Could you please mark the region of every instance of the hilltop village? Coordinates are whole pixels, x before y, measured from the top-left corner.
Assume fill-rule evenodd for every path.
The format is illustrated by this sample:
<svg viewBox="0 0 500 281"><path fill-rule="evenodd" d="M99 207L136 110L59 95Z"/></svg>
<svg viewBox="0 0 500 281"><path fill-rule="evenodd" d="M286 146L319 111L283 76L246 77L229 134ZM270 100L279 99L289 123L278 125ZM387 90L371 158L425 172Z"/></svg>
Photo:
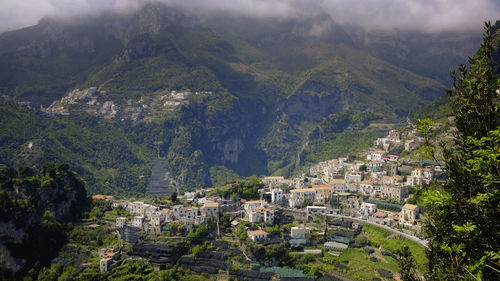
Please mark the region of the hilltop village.
<svg viewBox="0 0 500 281"><path fill-rule="evenodd" d="M100 271L110 271L119 264L121 252L127 251L126 255L145 258L160 267L179 258L176 254L177 243L190 235L196 240L201 232L205 254L217 244L228 251L242 254L245 258L237 263L239 271L228 269L236 265L228 261L228 257L222 257L221 264L215 266L210 259L185 257L180 258L179 262L194 272L207 272L207 267L213 267L210 272L214 274L221 270L234 274L240 274L249 280L269 280L260 275L281 277L295 274L314 277L314 272L309 268L297 266L288 273L279 272L286 262L266 259L258 249L272 245L283 247L295 255L314 255L340 257L345 250L350 248L363 249L372 261L380 259L382 255L395 256L394 252L387 251L380 245L378 257L371 254L376 250L368 247L371 226L382 228L388 237L395 236L425 248L427 242L421 235L422 221L425 217L425 208L420 206L416 195L421 188L443 179L441 165L435 161L401 160L401 151L407 154L418 149L424 142L415 129L405 132L390 130L386 137L377 139L370 150L360 154L362 159L355 160L349 157L342 157L322 162L310 168L307 174L289 179L279 176L263 177L253 191L253 198L246 198L218 188L197 190L180 196L173 195L168 202L154 202L118 200L110 196L94 195L93 200L110 204L116 215L107 218L110 225L118 235L122 249L117 245L99 250ZM349 266L336 263L334 274L341 274ZM391 276L392 272L378 267L378 276ZM240 243L220 245L223 241ZM252 274L261 276L252 279ZM166 240L170 242L164 244L159 243Z"/></svg>

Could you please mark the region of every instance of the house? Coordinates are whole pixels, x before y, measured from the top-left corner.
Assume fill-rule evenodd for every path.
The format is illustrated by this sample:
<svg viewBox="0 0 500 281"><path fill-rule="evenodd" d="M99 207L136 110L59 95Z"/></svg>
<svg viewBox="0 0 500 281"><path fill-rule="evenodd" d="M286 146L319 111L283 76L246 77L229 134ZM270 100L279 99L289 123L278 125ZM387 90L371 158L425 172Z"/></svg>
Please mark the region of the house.
<svg viewBox="0 0 500 281"><path fill-rule="evenodd" d="M256 230L252 231L247 231L248 236L252 241L256 242L260 242L266 240L267 238L268 233L262 230Z"/></svg>
<svg viewBox="0 0 500 281"><path fill-rule="evenodd" d="M153 222L149 222L144 224L144 228L145 232L152 234L158 235L161 234L161 225L158 224L158 225L151 223Z"/></svg>
<svg viewBox="0 0 500 281"><path fill-rule="evenodd" d="M271 189L277 187L279 187L283 185L288 185L288 181L281 176L277 176L273 177L265 177L262 179L262 183L266 186Z"/></svg>
<svg viewBox="0 0 500 281"><path fill-rule="evenodd" d="M116 226L117 228L121 228L125 226L126 224L127 219L124 217L118 217L116 221Z"/></svg>
<svg viewBox="0 0 500 281"><path fill-rule="evenodd" d="M383 176L382 179L382 183L385 185L403 185L403 183L404 177L402 176L394 175L392 176Z"/></svg>
<svg viewBox="0 0 500 281"><path fill-rule="evenodd" d="M344 192L345 190L345 179L331 179L329 183L329 184L333 186L333 191L336 193Z"/></svg>
<svg viewBox="0 0 500 281"><path fill-rule="evenodd" d="M151 219L150 223L155 226L160 226L162 221L162 216L161 212L157 211L156 211L151 215Z"/></svg>
<svg viewBox="0 0 500 281"><path fill-rule="evenodd" d="M201 207L200 212L201 210L201 215L205 217L218 218L220 214L220 208L219 203L215 202L207 202Z"/></svg>
<svg viewBox="0 0 500 281"><path fill-rule="evenodd" d="M290 191L290 195L289 202L290 207L293 208L300 206L303 202L310 201L311 203L314 202L315 197L316 193L316 190L312 189L304 188L306 189L294 189Z"/></svg>
<svg viewBox="0 0 500 281"><path fill-rule="evenodd" d="M294 239L302 239L307 237L305 236L309 234L309 228L302 226L298 227L291 227L291 238Z"/></svg>
<svg viewBox="0 0 500 281"><path fill-rule="evenodd" d="M278 188L273 188L271 191L271 202L274 204L282 204L284 201L285 196L283 191L281 188L277 187Z"/></svg>
<svg viewBox="0 0 500 281"><path fill-rule="evenodd" d="M133 220L133 226L141 229L143 228L144 218L144 216L135 216Z"/></svg>
<svg viewBox="0 0 500 281"><path fill-rule="evenodd" d="M306 208L308 216L309 215L320 215L327 214L327 208L323 206L307 206Z"/></svg>
<svg viewBox="0 0 500 281"><path fill-rule="evenodd" d="M113 268L117 266L116 262L120 257L120 251L118 247L114 246L115 247L107 248L103 248L99 249L98 254L99 254L99 258L101 258L100 263L100 271L102 272L106 272Z"/></svg>
<svg viewBox="0 0 500 281"><path fill-rule="evenodd" d="M399 156L397 155L387 155L388 160L391 162L397 162L399 160Z"/></svg>
<svg viewBox="0 0 500 281"><path fill-rule="evenodd" d="M411 173L411 177L410 175L407 179L407 185L412 186L420 185L423 183L429 184L433 177L434 177L434 173L433 169L427 168L415 168Z"/></svg>
<svg viewBox="0 0 500 281"><path fill-rule="evenodd" d="M362 181L363 177L362 173L356 172L352 172L354 173L346 173L345 177L345 181L347 184L352 182L356 182L358 183Z"/></svg>
<svg viewBox="0 0 500 281"><path fill-rule="evenodd" d="M369 153L367 156L367 160L374 161L379 161L383 159L386 155L386 152L380 151L376 151Z"/></svg>
<svg viewBox="0 0 500 281"><path fill-rule="evenodd" d="M326 203L331 199L333 192L334 189L333 186L329 185L314 185L313 184L312 189L314 189L316 193L314 202L321 203Z"/></svg>
<svg viewBox="0 0 500 281"><path fill-rule="evenodd" d="M164 208L159 211L161 216L161 220L166 222L170 222L172 219L172 215L173 215L170 209Z"/></svg>
<svg viewBox="0 0 500 281"><path fill-rule="evenodd" d="M381 188L381 196L386 199L392 199L396 201L400 202L406 198L409 194L410 188L406 186L399 186L383 185Z"/></svg>
<svg viewBox="0 0 500 281"><path fill-rule="evenodd" d="M419 207L417 205L409 204L405 204L402 208L399 218L399 222L403 224L406 223L414 224L415 223L417 218L418 218Z"/></svg>
<svg viewBox="0 0 500 281"><path fill-rule="evenodd" d="M389 135L385 138L387 138L393 142L399 143L400 141L401 143L401 133L393 129L389 131Z"/></svg>
<svg viewBox="0 0 500 281"><path fill-rule="evenodd" d="M258 207L254 209L255 210L249 212L248 215L249 221L253 223L264 223L268 225L272 225L274 221L274 214L273 210L266 208L262 207Z"/></svg>
<svg viewBox="0 0 500 281"><path fill-rule="evenodd" d="M248 213L254 210L255 208L260 207L264 207L266 206L266 202L263 200L255 200L251 201L246 201L244 205L244 210Z"/></svg>
<svg viewBox="0 0 500 281"><path fill-rule="evenodd" d="M377 211L377 208L376 204L368 203L367 202L363 202L360 207L360 208L359 212L361 216L369 216Z"/></svg>
<svg viewBox="0 0 500 281"><path fill-rule="evenodd" d="M173 218L185 223L188 222L196 222L196 218L198 217L198 209L194 207L185 207L181 205L172 206Z"/></svg>

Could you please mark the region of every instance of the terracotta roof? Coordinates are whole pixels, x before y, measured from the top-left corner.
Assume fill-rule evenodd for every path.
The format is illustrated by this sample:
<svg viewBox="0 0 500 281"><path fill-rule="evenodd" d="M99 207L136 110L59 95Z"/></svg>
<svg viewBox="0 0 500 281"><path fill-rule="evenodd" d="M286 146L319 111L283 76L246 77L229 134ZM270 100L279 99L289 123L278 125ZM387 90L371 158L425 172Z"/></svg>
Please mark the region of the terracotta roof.
<svg viewBox="0 0 500 281"><path fill-rule="evenodd" d="M113 199L113 196L108 196L100 194L95 194L97 195L93 195L92 198L94 200L98 200Z"/></svg>
<svg viewBox="0 0 500 281"><path fill-rule="evenodd" d="M272 176L270 177L266 177L263 179L274 180L282 180L285 178L282 176Z"/></svg>
<svg viewBox="0 0 500 281"><path fill-rule="evenodd" d="M219 203L215 202L208 202L204 203L203 207L219 207Z"/></svg>
<svg viewBox="0 0 500 281"><path fill-rule="evenodd" d="M304 188L302 189L296 189L290 190L291 193L295 193L308 192L315 192L315 190L314 189Z"/></svg>
<svg viewBox="0 0 500 281"><path fill-rule="evenodd" d="M313 185L312 189L313 187L313 189L328 190L333 190L333 187L329 185Z"/></svg>
<svg viewBox="0 0 500 281"><path fill-rule="evenodd" d="M418 206L413 204L407 204L409 203L405 204L402 208L402 209L415 210L419 207Z"/></svg>
<svg viewBox="0 0 500 281"><path fill-rule="evenodd" d="M267 235L268 233L262 230L257 230L253 231L248 231L248 234L252 236L263 235Z"/></svg>
<svg viewBox="0 0 500 281"><path fill-rule="evenodd" d="M345 180L343 179L331 179L330 182L330 184L345 184Z"/></svg>
<svg viewBox="0 0 500 281"><path fill-rule="evenodd" d="M377 212L373 214L373 216L378 217L386 217L387 215L387 213L381 212Z"/></svg>

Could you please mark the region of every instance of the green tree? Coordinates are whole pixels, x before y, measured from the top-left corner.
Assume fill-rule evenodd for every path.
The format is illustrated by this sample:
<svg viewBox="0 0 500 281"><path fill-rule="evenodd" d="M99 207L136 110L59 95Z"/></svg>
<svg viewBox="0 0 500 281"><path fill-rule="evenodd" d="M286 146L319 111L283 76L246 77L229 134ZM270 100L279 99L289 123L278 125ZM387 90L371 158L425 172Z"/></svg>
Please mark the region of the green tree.
<svg viewBox="0 0 500 281"><path fill-rule="evenodd" d="M429 145L429 138L431 137L432 133L432 127L434 122L433 119L429 118L424 118L426 119L416 119L417 131L424 136L424 145L427 146Z"/></svg>
<svg viewBox="0 0 500 281"><path fill-rule="evenodd" d="M416 272L415 261L408 246L403 246L398 252L398 264L401 276L401 280L404 281L416 281L420 280Z"/></svg>
<svg viewBox="0 0 500 281"><path fill-rule="evenodd" d="M451 144L442 144L447 178L443 190L431 190L426 193L426 204L428 208L428 221L426 225L426 232L430 238L427 255L429 260L428 280L499 280L500 274L500 149L500 134L498 105L499 99L496 90L499 84L493 73L494 65L492 57L494 34L490 24L486 23L482 44L476 56L469 58L469 67L461 64L459 77L453 71L454 89L448 92L450 103L454 114L457 131Z"/></svg>

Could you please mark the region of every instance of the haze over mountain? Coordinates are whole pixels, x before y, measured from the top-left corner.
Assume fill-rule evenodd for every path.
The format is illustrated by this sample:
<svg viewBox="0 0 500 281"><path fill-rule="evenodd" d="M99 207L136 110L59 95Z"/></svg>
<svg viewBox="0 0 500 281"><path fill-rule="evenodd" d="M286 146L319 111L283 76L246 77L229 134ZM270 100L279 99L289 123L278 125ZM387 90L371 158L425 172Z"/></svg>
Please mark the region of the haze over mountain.
<svg viewBox="0 0 500 281"><path fill-rule="evenodd" d="M364 29L362 17L357 17L359 25L333 13L329 1L310 6L301 1L277 1L271 10L266 1L242 1L242 6L215 4L228 2L193 1L190 7L173 0L171 6L156 3L143 6L137 1L118 2L110 1L96 9L93 1L81 1L75 5L63 6L61 11L78 10L78 16L45 18L36 25L0 34L0 94L8 101L3 104L0 143L0 165L35 165L48 160L70 162L90 184L91 191L117 191L143 192L152 162L159 156L166 161L171 185L187 189L211 185L235 175L296 173L311 163L354 151L371 142L377 133L368 126L374 120L401 120L427 103L444 95L444 89L449 86L448 71L474 52L480 39L477 33L457 32L426 20L394 30ZM42 2L41 11L62 7L54 2ZM36 113L14 105L13 101L29 105ZM496 7L495 2L481 1L479 7ZM397 9L414 9L398 3ZM389 26L398 26L397 17ZM419 31L421 27L434 33ZM113 12L106 8L117 7Z"/></svg>

